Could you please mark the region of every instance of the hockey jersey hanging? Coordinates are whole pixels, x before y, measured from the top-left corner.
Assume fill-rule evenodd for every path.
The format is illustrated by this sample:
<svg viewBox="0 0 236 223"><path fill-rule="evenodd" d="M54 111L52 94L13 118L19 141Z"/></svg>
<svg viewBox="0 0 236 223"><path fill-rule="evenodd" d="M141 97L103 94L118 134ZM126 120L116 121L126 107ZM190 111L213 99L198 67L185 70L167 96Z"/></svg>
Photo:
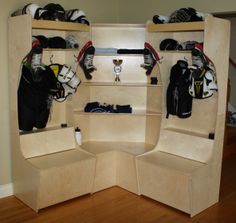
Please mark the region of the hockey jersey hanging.
<svg viewBox="0 0 236 223"><path fill-rule="evenodd" d="M218 88L217 89L216 75L215 68L213 62L203 53L202 46L198 44L196 44L194 49L192 51L192 66L190 67L191 71L191 82L189 88L189 93L193 98L202 99L207 98L213 95L213 94Z"/></svg>

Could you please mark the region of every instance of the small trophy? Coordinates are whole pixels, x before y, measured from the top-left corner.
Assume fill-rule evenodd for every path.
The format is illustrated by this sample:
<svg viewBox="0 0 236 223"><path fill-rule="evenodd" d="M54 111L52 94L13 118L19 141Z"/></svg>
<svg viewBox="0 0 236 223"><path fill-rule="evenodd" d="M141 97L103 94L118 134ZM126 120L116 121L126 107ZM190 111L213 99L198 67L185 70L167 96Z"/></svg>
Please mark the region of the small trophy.
<svg viewBox="0 0 236 223"><path fill-rule="evenodd" d="M114 67L114 71L116 76L115 77L115 82L120 82L120 77L119 76L121 72L122 68L121 65L123 61L122 59L113 59L113 63L115 66Z"/></svg>

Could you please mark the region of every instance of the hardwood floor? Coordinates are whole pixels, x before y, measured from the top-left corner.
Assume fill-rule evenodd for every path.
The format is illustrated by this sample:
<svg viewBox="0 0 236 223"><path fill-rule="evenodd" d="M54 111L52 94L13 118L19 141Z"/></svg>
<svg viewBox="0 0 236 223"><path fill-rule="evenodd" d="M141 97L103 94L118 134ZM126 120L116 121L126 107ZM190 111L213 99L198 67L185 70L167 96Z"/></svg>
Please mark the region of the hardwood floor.
<svg viewBox="0 0 236 223"><path fill-rule="evenodd" d="M36 213L13 196L1 199L0 200L0 222L3 223L236 223L236 138L235 141L225 146L224 151L225 155L223 160L220 199L218 203L192 218L185 214L179 211L145 197L136 195L129 192L118 187L114 187L94 194L85 196L68 201L42 210L38 213Z"/></svg>

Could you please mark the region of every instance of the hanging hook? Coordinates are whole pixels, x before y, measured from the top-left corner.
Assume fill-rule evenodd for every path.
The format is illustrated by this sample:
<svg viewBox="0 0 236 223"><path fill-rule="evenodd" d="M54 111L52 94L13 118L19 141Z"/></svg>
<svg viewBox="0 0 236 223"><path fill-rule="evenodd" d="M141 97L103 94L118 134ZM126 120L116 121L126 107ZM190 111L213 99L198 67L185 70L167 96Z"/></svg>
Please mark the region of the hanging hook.
<svg viewBox="0 0 236 223"><path fill-rule="evenodd" d="M53 53L50 57L50 59L49 59L51 64L53 64L53 60L51 59L54 57Z"/></svg>
<svg viewBox="0 0 236 223"><path fill-rule="evenodd" d="M159 64L161 64L164 58L164 56L159 57L159 61L158 59Z"/></svg>
<svg viewBox="0 0 236 223"><path fill-rule="evenodd" d="M188 60L184 55L184 59L187 63L188 61Z"/></svg>
<svg viewBox="0 0 236 223"><path fill-rule="evenodd" d="M78 60L78 56L74 54L75 62L80 62Z"/></svg>

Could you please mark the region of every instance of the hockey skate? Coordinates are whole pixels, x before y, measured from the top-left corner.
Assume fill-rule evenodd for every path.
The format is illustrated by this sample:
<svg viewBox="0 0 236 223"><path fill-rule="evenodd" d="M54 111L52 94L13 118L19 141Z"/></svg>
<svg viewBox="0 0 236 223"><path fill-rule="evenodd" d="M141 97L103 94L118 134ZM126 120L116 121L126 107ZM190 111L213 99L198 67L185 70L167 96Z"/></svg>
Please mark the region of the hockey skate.
<svg viewBox="0 0 236 223"><path fill-rule="evenodd" d="M93 64L93 60L95 52L95 49L93 45L92 47L92 43L90 40L81 50L81 52L79 54L78 59L80 66L82 69L85 75L86 79L90 80L92 77L91 73L97 69Z"/></svg>

